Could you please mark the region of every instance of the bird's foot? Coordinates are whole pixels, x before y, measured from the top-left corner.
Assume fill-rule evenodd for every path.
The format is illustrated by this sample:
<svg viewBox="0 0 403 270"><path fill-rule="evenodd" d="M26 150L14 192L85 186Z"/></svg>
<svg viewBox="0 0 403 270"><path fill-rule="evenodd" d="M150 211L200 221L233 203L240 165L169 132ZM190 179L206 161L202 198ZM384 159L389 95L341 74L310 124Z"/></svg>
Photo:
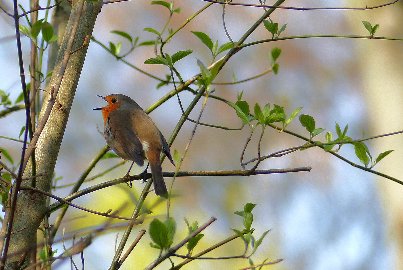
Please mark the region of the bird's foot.
<svg viewBox="0 0 403 270"><path fill-rule="evenodd" d="M124 179L125 177L126 183L130 189L131 187L132 189L132 180L129 178L131 178L129 174L129 172L127 172L127 174L123 177Z"/></svg>

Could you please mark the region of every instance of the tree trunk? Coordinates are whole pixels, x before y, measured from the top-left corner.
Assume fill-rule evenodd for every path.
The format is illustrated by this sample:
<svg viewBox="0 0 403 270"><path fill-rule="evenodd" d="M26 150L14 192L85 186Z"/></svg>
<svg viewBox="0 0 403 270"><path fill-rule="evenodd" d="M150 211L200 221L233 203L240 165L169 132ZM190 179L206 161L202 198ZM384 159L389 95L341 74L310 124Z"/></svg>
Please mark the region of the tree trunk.
<svg viewBox="0 0 403 270"><path fill-rule="evenodd" d="M44 191L49 192L56 162L78 82L83 65L89 42L97 16L100 11L102 5L102 1L93 2L95 1L78 0L73 2L73 6L63 40L60 47L51 79L45 90L45 96L40 115L39 123L43 117L50 98L51 93L57 91L57 82L62 77L62 79L56 99L49 117L37 143L35 151L36 163L36 174L39 175L36 179L35 187ZM33 192L24 190L19 192L16 211L11 234L11 239L6 264L6 269L17 269L28 263L29 253L36 250L36 236L37 230L47 211L46 196ZM67 50L67 45L70 38L74 33L73 29L77 19L79 22L76 31L71 52ZM30 162L25 171L24 178L30 178L32 170ZM63 73L62 63L66 53L70 55L67 65ZM21 186L32 186L32 180L24 180Z"/></svg>

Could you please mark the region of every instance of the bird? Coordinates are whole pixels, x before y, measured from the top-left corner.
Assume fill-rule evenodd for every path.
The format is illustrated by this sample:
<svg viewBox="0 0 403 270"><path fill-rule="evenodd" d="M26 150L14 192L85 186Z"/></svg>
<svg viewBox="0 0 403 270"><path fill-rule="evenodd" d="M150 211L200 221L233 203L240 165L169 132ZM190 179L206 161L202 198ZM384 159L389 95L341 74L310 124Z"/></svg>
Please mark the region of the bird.
<svg viewBox="0 0 403 270"><path fill-rule="evenodd" d="M111 94L106 96L97 95L108 103L105 107L95 108L92 110L101 110L104 122L104 137L108 145L117 155L125 160L129 160L133 161L127 174L129 174L130 170L134 163L141 167L144 166L144 161L147 160L151 170L155 194L166 198L168 194L166 186L162 174L162 169L160 156L162 151L175 167L175 164L172 158L168 144L164 137L155 124L145 111L132 99L128 96L121 94Z"/></svg>

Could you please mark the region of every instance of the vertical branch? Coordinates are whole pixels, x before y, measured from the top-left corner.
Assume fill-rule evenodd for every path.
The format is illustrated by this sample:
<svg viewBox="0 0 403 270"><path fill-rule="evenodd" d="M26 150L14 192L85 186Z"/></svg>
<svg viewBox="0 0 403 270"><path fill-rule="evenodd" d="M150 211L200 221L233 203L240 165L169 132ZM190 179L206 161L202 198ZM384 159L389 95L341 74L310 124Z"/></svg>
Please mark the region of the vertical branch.
<svg viewBox="0 0 403 270"><path fill-rule="evenodd" d="M73 6L63 40L61 44L52 77L45 90L46 95L41 111L39 122L43 124L43 130L38 132L38 127L36 131L38 135L37 143L31 142L30 146L36 144L35 150L37 176L36 181L36 188L45 192L49 192L56 162L78 82L88 46L83 46L91 35L98 14L102 5L102 1L95 1L78 0L73 2ZM14 269L27 263L25 255L35 249L35 237L37 230L47 211L46 202L47 196L27 190L17 192L22 182L17 180L12 202L17 204L10 212L10 228L5 246L2 259L7 269ZM30 169L25 169L24 183L29 187L32 176ZM50 97L54 99L54 106L48 106ZM16 256L6 258L6 250L10 254L16 254ZM25 157L24 162L21 162L22 167L27 160L28 153L24 153ZM32 167L32 162L27 164L27 168ZM11 218L14 214L14 224Z"/></svg>
<svg viewBox="0 0 403 270"><path fill-rule="evenodd" d="M2 245L2 255L0 261L0 269L4 269L5 264L7 256L8 249L10 244L11 233L14 219L15 215L15 211L17 202L17 195L22 182L23 166L23 161L25 154L27 143L28 137L28 133L30 121L30 110L29 97L27 92L27 88L25 78L25 74L23 62L22 52L21 37L19 29L18 2L15 0L13 2L13 9L14 15L13 15L16 34L17 49L21 84L22 88L24 97L25 111L25 125L24 140L21 155L21 159L19 168L17 178L14 185L11 190L11 200L10 207L6 213L7 218L3 219L8 222L2 226L7 228L6 233L4 241L4 249Z"/></svg>

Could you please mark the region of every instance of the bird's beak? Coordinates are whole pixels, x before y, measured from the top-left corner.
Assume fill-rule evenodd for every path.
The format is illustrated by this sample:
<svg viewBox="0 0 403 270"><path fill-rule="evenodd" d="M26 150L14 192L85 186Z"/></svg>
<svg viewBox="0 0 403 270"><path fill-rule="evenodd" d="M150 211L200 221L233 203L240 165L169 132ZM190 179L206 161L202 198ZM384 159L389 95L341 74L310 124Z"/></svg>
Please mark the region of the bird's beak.
<svg viewBox="0 0 403 270"><path fill-rule="evenodd" d="M100 95L96 95L99 97L105 100L106 101L105 97ZM100 108L95 108L92 110L102 110L102 107L98 107Z"/></svg>

